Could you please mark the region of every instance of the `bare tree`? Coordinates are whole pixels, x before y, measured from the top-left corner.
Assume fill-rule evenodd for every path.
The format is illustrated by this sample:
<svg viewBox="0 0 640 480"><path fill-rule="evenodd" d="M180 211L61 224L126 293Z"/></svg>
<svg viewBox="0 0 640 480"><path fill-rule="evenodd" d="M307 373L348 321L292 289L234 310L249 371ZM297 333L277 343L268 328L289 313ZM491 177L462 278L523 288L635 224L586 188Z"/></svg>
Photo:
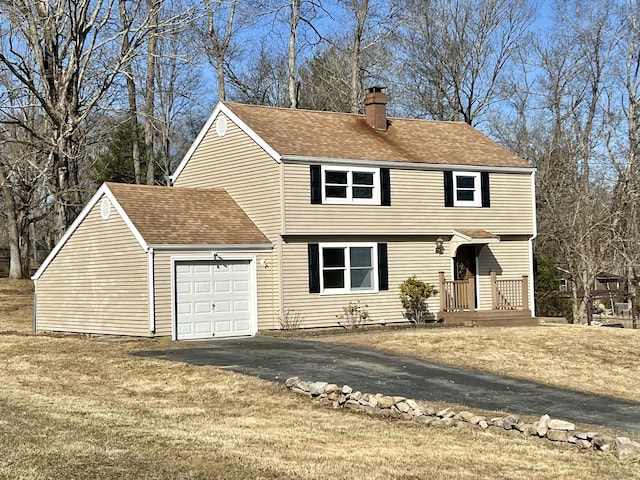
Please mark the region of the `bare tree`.
<svg viewBox="0 0 640 480"><path fill-rule="evenodd" d="M207 36L210 43L205 49L210 60L215 65L216 71L218 99L222 101L226 100L225 79L225 62L227 54L234 31L234 23L237 4L237 0L230 0L228 5L224 2L209 0L205 0L205 4L207 15Z"/></svg>
<svg viewBox="0 0 640 480"><path fill-rule="evenodd" d="M404 5L403 27L400 32L402 48L397 71L401 73L397 82L406 93L406 108L413 114L444 120L461 120L471 124L477 123L490 107L499 97L501 80L510 65L513 54L527 37L528 31L534 20L535 6L530 0L434 0L426 2L419 0L405 0Z"/></svg>
<svg viewBox="0 0 640 480"><path fill-rule="evenodd" d="M0 42L0 62L10 74L17 87L11 94L23 96L26 92L33 97L45 120L43 128L36 130L18 111L0 106L5 121L17 125L42 145L48 156L48 173L47 182L54 208L56 236L60 237L79 212L84 202L84 193L78 176L82 159L83 127L89 116L105 97L108 90L132 53L123 47L123 30L118 24L113 0L74 0L71 4L66 0L53 0L49 2L32 2L28 0L3 0L0 4L5 31Z"/></svg>

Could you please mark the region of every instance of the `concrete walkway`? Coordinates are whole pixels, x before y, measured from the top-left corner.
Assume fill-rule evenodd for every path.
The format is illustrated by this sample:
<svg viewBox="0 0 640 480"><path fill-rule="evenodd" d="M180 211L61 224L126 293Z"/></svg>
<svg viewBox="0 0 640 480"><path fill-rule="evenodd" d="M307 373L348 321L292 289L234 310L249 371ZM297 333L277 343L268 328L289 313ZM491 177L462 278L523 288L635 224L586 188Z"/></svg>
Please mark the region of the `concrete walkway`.
<svg viewBox="0 0 640 480"><path fill-rule="evenodd" d="M284 382L288 377L297 376L306 381L324 381L341 385L346 384L363 392L397 395L424 401L452 403L474 408L538 416L547 413L553 418L604 426L620 430L640 432L640 404L594 395L584 394L511 378L448 367L408 357L371 350L308 340L257 337L253 338L184 343L184 348L173 348L162 351L142 351L136 355L200 365L209 365L273 381Z"/></svg>

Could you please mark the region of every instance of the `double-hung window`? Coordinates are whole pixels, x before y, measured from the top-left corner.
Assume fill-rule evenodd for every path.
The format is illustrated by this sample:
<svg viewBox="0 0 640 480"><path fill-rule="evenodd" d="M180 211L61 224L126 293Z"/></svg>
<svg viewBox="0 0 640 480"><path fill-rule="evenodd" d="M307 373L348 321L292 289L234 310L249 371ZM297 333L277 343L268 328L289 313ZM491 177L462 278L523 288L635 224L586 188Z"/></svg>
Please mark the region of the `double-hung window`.
<svg viewBox="0 0 640 480"><path fill-rule="evenodd" d="M445 199L445 206L450 207L490 207L489 174L486 172L458 172L444 171L444 177Z"/></svg>
<svg viewBox="0 0 640 480"><path fill-rule="evenodd" d="M377 290L375 269L377 264L375 244L354 244L350 245L328 244L320 244L321 292L328 293L373 292Z"/></svg>
<svg viewBox="0 0 640 480"><path fill-rule="evenodd" d="M370 205L391 206L391 193L390 170L384 167L378 168L355 166L319 165L310 165L310 204Z"/></svg>
<svg viewBox="0 0 640 480"><path fill-rule="evenodd" d="M380 204L380 176L379 169L373 168L357 167L322 166L322 197L323 203L327 203L346 204L350 203L357 204Z"/></svg>
<svg viewBox="0 0 640 480"><path fill-rule="evenodd" d="M382 290L388 290L387 243L363 243L324 243L308 245L309 263L309 293L333 294L352 293L375 293Z"/></svg>
<svg viewBox="0 0 640 480"><path fill-rule="evenodd" d="M453 172L454 184L454 206L482 207L481 196L480 173L457 172Z"/></svg>

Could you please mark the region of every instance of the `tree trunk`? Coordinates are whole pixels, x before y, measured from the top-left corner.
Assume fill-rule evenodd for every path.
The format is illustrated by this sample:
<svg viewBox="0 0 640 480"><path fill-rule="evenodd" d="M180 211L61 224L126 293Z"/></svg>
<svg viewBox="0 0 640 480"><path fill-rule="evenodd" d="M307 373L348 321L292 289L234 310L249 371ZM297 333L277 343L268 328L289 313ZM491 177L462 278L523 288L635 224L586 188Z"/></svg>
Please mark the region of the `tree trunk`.
<svg viewBox="0 0 640 480"><path fill-rule="evenodd" d="M136 89L131 62L131 58L124 63L123 68L126 80L129 109L130 137L132 152L132 159L134 170L134 177L136 185L142 183L139 142L139 131L136 93ZM123 51L128 52L131 48L129 36L130 21L129 21L124 0L119 0L120 19L124 29L123 40Z"/></svg>
<svg viewBox="0 0 640 480"><path fill-rule="evenodd" d="M8 183L3 168L5 167L0 167L0 191L4 204L6 208L5 212L7 219L6 227L8 236L10 255L10 263L9 278L19 279L23 277L23 267L20 253L20 238L19 223L15 201L11 187Z"/></svg>
<svg viewBox="0 0 640 480"><path fill-rule="evenodd" d="M360 58L363 32L368 12L368 0L352 0L354 11L356 18L356 27L354 33L351 56L351 113L355 114L360 113L360 106L363 100L363 82Z"/></svg>
<svg viewBox="0 0 640 480"><path fill-rule="evenodd" d="M153 185L155 181L154 134L155 102L155 61L157 54L159 18L159 11L162 3L161 0L146 0L150 11L149 15L150 29L147 47L147 67L145 89L145 126L144 130L145 142L145 154L147 166L146 184Z"/></svg>
<svg viewBox="0 0 640 480"><path fill-rule="evenodd" d="M290 108L298 108L296 73L296 42L297 28L300 20L301 12L301 0L290 0L290 29L288 55L288 92Z"/></svg>

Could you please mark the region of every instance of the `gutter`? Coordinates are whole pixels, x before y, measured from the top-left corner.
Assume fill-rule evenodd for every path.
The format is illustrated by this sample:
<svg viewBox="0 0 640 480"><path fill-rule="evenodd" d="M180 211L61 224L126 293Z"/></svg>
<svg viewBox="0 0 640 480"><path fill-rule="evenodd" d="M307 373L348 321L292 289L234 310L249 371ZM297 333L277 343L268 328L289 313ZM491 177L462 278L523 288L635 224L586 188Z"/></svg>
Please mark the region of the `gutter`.
<svg viewBox="0 0 640 480"><path fill-rule="evenodd" d="M322 157L300 156L293 156L281 156L282 162L286 164L318 164L349 165L383 167L389 168L432 171L467 171L471 170L480 172L484 171L491 172L518 173L530 173L538 170L533 167L494 166L480 165L442 164L396 161L380 160L344 159Z"/></svg>

